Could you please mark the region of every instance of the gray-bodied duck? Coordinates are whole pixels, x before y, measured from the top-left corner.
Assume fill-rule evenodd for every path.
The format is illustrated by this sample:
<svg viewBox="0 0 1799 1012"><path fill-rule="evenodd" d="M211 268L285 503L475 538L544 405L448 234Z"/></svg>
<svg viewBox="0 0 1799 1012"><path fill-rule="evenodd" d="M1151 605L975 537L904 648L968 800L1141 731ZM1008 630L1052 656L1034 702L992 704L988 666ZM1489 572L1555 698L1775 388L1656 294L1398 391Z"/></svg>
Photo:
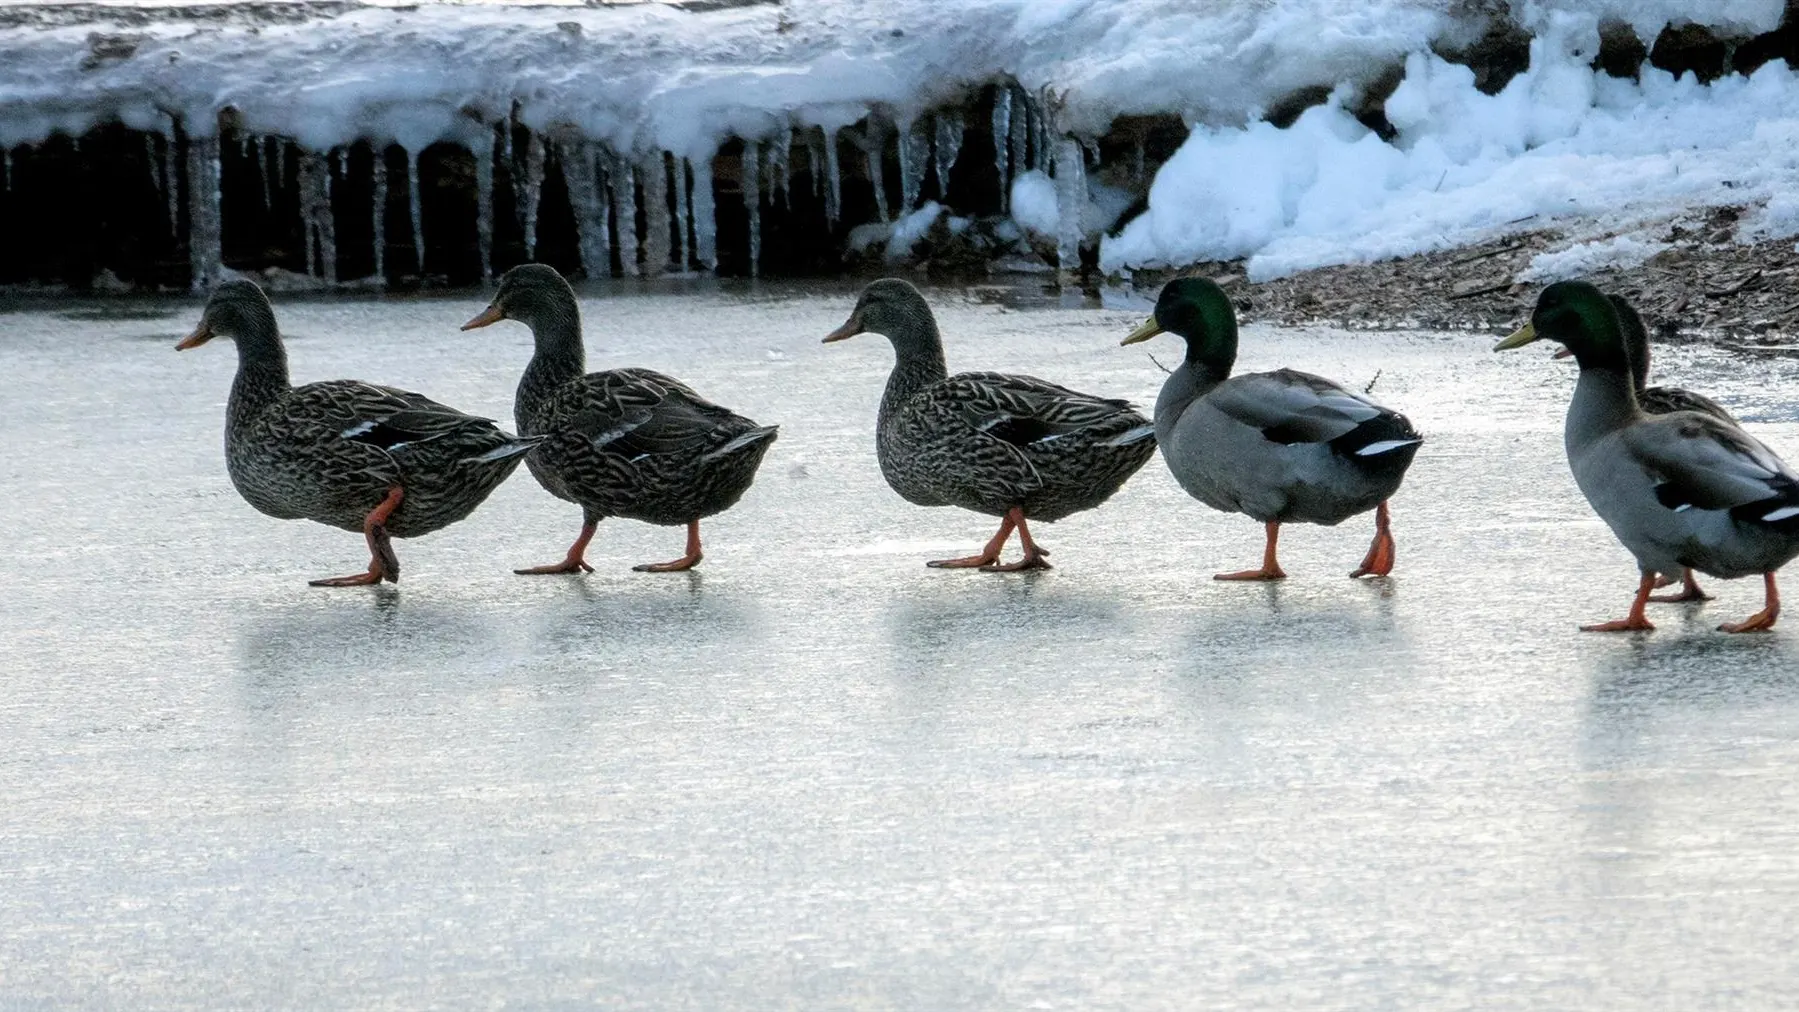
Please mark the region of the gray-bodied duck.
<svg viewBox="0 0 1799 1012"><path fill-rule="evenodd" d="M220 285L210 297L198 327L175 347L187 351L220 336L235 340L239 362L227 407L225 445L228 474L240 495L259 512L282 519L305 519L364 534L372 556L366 573L311 581L314 586L347 586L399 581L400 567L390 539L428 534L466 517L509 476L539 440L509 436L488 419L472 416L413 392L352 380L322 381L294 387L272 307L261 289L249 281L233 280Z"/></svg>
<svg viewBox="0 0 1799 1012"><path fill-rule="evenodd" d="M834 343L867 331L887 336L897 357L881 402L877 422L877 458L888 484L907 501L924 506L954 506L1001 518L999 530L977 555L927 562L934 568L979 568L991 572L1050 568L1045 550L1031 536L1028 521L1051 522L1100 505L1149 459L1155 449L1154 428L1125 401L1091 396L1028 376L987 372L948 374L938 327L924 297L904 279L883 279L867 285L847 321L823 340ZM1015 529L1025 554L1017 563L999 564L1000 552Z"/></svg>
<svg viewBox="0 0 1799 1012"><path fill-rule="evenodd" d="M1424 439L1404 416L1325 378L1293 370L1231 375L1239 346L1235 308L1218 284L1204 278L1180 278L1165 284L1151 318L1122 340L1128 346L1167 331L1186 340L1186 359L1166 378L1155 408L1156 436L1171 472L1188 493L1214 509L1245 514L1265 525L1266 541L1261 568L1215 575L1219 580L1274 580L1286 577L1277 559L1278 530L1283 523L1303 522L1329 526L1374 509L1377 535L1353 577L1390 575L1396 557L1388 501L1398 488Z"/></svg>
<svg viewBox="0 0 1799 1012"><path fill-rule="evenodd" d="M1712 416L1732 425L1740 424L1727 410L1708 397L1683 388L1663 386L1647 387L1650 355L1647 327L1638 311L1622 296L1611 294L1610 298L1618 315L1631 365L1633 389L1644 412L1650 415L1667 414L1678 411L1694 411ZM1711 600L1699 586L1690 566L1680 573L1681 592L1650 597L1651 602L1675 603ZM1677 582L1672 574L1658 574L1657 588ZM1556 352L1555 358L1571 357L1572 353L1564 347Z"/></svg>
<svg viewBox="0 0 1799 1012"><path fill-rule="evenodd" d="M699 521L733 507L748 489L777 432L711 402L680 381L649 369L628 368L586 373L580 312L572 289L552 267L528 263L506 272L490 305L461 328L466 331L510 319L526 324L534 336L535 350L516 391L515 418L521 433L544 440L527 458L527 467L549 493L583 507L583 528L561 562L515 571L523 575L593 572L583 556L600 520L616 516L658 525L687 527L686 552L674 561L634 566L638 572L688 571L703 559Z"/></svg>
<svg viewBox="0 0 1799 1012"><path fill-rule="evenodd" d="M1581 370L1564 427L1565 447L1575 481L1594 509L1637 560L1641 576L1637 593L1627 618L1583 627L1587 631L1653 630L1644 613L1659 573L1674 573L1688 567L1725 579L1762 574L1765 588L1765 607L1742 622L1720 625L1722 632L1771 630L1780 612L1775 572L1799 553L1799 477L1774 453L1740 427L1712 414L1691 410L1649 415L1637 397L1626 333L1614 302L1585 282L1558 282L1542 290L1528 324L1496 346L1496 350L1519 348L1542 338L1559 342L1574 355Z"/></svg>

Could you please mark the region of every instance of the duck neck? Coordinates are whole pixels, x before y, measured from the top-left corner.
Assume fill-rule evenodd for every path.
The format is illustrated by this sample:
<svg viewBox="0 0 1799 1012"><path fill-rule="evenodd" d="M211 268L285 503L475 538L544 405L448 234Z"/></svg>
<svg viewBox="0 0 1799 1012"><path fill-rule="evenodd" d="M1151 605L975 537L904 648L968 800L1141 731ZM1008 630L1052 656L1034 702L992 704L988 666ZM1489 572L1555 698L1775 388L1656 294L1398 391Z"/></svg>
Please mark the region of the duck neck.
<svg viewBox="0 0 1799 1012"><path fill-rule="evenodd" d="M1190 357L1168 375L1155 404L1154 417L1158 440L1164 446L1169 445L1174 429L1188 407L1230 376L1229 363L1220 368L1213 364Z"/></svg>
<svg viewBox="0 0 1799 1012"><path fill-rule="evenodd" d="M1234 365L1238 340L1234 316L1225 314L1206 331L1180 334L1186 342L1186 354L1182 364L1171 373L1165 382L1155 407L1155 421L1159 441L1166 446L1176 424L1189 406L1230 376Z"/></svg>
<svg viewBox="0 0 1799 1012"><path fill-rule="evenodd" d="M228 402L228 418L231 428L246 424L291 390L287 357L271 312L266 319L253 321L237 333L234 339L238 352L239 364Z"/></svg>
<svg viewBox="0 0 1799 1012"><path fill-rule="evenodd" d="M894 348L896 360L884 393L881 410L884 415L892 413L922 390L946 378L948 374L939 333L934 320L926 316L922 318L909 318L886 328L886 334Z"/></svg>
<svg viewBox="0 0 1799 1012"><path fill-rule="evenodd" d="M585 358L578 307L570 300L567 305L550 305L541 308L526 322L532 330L535 346L534 354L521 379L516 395L515 412L521 424L531 408L556 389L582 376L585 371Z"/></svg>
<svg viewBox="0 0 1799 1012"><path fill-rule="evenodd" d="M1640 410L1627 368L1583 365L1566 419L1565 440L1568 450L1572 452L1626 426L1640 416Z"/></svg>

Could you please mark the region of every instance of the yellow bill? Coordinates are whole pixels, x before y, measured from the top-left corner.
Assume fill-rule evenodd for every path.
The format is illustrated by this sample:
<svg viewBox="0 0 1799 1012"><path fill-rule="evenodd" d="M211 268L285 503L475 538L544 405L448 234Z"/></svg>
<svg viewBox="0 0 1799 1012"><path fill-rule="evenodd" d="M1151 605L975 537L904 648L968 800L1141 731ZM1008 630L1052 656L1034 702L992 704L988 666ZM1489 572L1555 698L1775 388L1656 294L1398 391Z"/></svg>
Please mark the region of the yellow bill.
<svg viewBox="0 0 1799 1012"><path fill-rule="evenodd" d="M1128 345L1145 341L1159 334L1164 333L1164 330L1153 315L1148 320L1134 330L1121 341L1121 345Z"/></svg>
<svg viewBox="0 0 1799 1012"><path fill-rule="evenodd" d="M1525 346L1539 339L1533 323L1526 323L1523 327L1501 341L1494 347L1495 351L1511 350Z"/></svg>

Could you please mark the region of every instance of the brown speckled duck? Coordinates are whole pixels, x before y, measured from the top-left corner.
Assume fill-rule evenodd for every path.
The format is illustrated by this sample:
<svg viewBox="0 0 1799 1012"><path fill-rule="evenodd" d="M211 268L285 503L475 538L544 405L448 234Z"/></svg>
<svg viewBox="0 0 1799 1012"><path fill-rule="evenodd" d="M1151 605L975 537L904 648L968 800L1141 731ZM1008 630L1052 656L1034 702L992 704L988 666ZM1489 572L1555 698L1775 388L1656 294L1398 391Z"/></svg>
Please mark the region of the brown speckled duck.
<svg viewBox="0 0 1799 1012"><path fill-rule="evenodd" d="M389 538L427 535L466 517L506 479L539 439L511 437L488 420L460 412L416 393L352 380L334 380L293 387L271 304L257 285L241 280L220 284L209 300L198 328L175 347L187 351L220 336L235 340L240 361L228 403L225 444L228 475L243 498L258 511L281 519L307 519L365 535L372 557L366 573L311 581L314 586L347 586L399 581L399 565Z"/></svg>
<svg viewBox="0 0 1799 1012"><path fill-rule="evenodd" d="M514 413L521 432L544 441L526 460L531 472L549 493L583 507L583 529L561 562L515 571L523 575L592 572L583 556L601 518L616 516L664 526L687 526L686 553L674 561L634 566L640 572L689 570L702 560L699 521L730 508L745 494L777 432L710 402L676 379L647 369L631 368L586 373L580 315L573 291L553 267L527 263L506 272L489 307L462 327L465 331L509 319L525 323L532 331L536 350L517 388Z"/></svg>
<svg viewBox="0 0 1799 1012"><path fill-rule="evenodd" d="M1102 504L1155 453L1154 427L1124 401L1090 396L1028 376L983 372L948 375L938 328L923 296L904 279L882 279L867 286L847 321L823 340L833 343L867 331L886 335L895 349L896 361L881 403L877 424L877 458L889 485L907 501L924 506L952 505L1002 518L998 532L977 555L926 563L935 568L978 568L991 572L1049 568L1048 551L1034 542L1026 522L1032 520L1051 522ZM1025 553L1018 563L999 564L998 557L1014 529Z"/></svg>

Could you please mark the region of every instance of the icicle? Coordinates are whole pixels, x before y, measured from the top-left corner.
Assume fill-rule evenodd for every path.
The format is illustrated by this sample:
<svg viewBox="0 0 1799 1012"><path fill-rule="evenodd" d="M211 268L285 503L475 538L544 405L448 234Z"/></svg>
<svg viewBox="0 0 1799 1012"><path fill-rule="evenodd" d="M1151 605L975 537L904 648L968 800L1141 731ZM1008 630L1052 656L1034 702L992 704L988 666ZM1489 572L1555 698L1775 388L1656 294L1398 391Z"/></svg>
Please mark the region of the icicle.
<svg viewBox="0 0 1799 1012"><path fill-rule="evenodd" d="M1059 273L1063 279L1072 279L1079 269L1079 247L1084 236L1083 219L1088 199L1083 146L1076 138L1064 137L1058 140L1055 155L1055 179L1058 213L1057 245Z"/></svg>
<svg viewBox="0 0 1799 1012"><path fill-rule="evenodd" d="M823 156L821 137L822 133L819 129L813 128L806 131L806 143L808 163L808 171L814 198L820 197L823 192L822 166Z"/></svg>
<svg viewBox="0 0 1799 1012"><path fill-rule="evenodd" d="M492 280L492 252L494 225L493 208L494 160L493 154L494 139L490 130L485 137L485 143L476 140L473 151L476 168L477 198L476 218L479 253L483 282Z"/></svg>
<svg viewBox="0 0 1799 1012"><path fill-rule="evenodd" d="M635 173L628 161L617 157L609 157L608 173L616 225L618 257L624 277L636 277L640 275L638 260L638 237L636 229L636 188Z"/></svg>
<svg viewBox="0 0 1799 1012"><path fill-rule="evenodd" d="M265 137L262 144L264 156L261 167L261 183L264 209L272 208L272 199L273 181L277 175L277 151L278 139L274 137Z"/></svg>
<svg viewBox="0 0 1799 1012"><path fill-rule="evenodd" d="M1001 83L993 92L993 165L1000 175L1000 210L1011 210L1011 87Z"/></svg>
<svg viewBox="0 0 1799 1012"><path fill-rule="evenodd" d="M692 219L688 187L687 159L676 157L674 161L675 213L676 237L674 253L674 261L679 272L686 273L689 269L689 232L692 226Z"/></svg>
<svg viewBox="0 0 1799 1012"><path fill-rule="evenodd" d="M694 223L695 258L704 270L714 270L717 264L716 247L716 217L713 187L712 154L692 163L693 180L692 197L692 211Z"/></svg>
<svg viewBox="0 0 1799 1012"><path fill-rule="evenodd" d="M177 126L171 115L167 131L163 132L162 159L163 166L162 171L166 201L169 234L172 241L178 241L180 214L179 184L176 161L177 154L176 147Z"/></svg>
<svg viewBox="0 0 1799 1012"><path fill-rule="evenodd" d="M750 277L758 277L761 247L760 192L759 168L760 158L760 145L754 141L745 141L741 163L740 188L748 216L749 270Z"/></svg>
<svg viewBox="0 0 1799 1012"><path fill-rule="evenodd" d="M421 185L418 153L410 149L405 149L408 162L408 181L410 218L417 273L421 278L424 274L425 245L422 232Z"/></svg>
<svg viewBox="0 0 1799 1012"><path fill-rule="evenodd" d="M1140 183L1145 181L1145 175L1147 170L1146 159L1145 138L1140 132L1135 140L1132 169L1132 181Z"/></svg>
<svg viewBox="0 0 1799 1012"><path fill-rule="evenodd" d="M918 206L923 182L931 163L930 132L921 118L903 126L898 133L898 147L902 193L902 214L908 213Z"/></svg>
<svg viewBox="0 0 1799 1012"><path fill-rule="evenodd" d="M1030 130L1030 99L1015 88L1008 88L1010 99L1008 103L1011 109L1007 139L1011 169L1014 178L1030 169L1031 165L1028 160L1028 150Z"/></svg>
<svg viewBox="0 0 1799 1012"><path fill-rule="evenodd" d="M278 180L281 189L287 189L292 181L292 171L289 166L289 160L287 155L290 144L285 138L277 138L278 156L277 163L279 170Z"/></svg>
<svg viewBox="0 0 1799 1012"><path fill-rule="evenodd" d="M964 115L960 109L937 112L935 119L935 168L939 189L939 200L947 203L952 168L956 163L966 130Z"/></svg>
<svg viewBox="0 0 1799 1012"><path fill-rule="evenodd" d="M661 150L648 154L638 168L638 174L642 189L645 223L643 246L644 274L655 278L666 272L670 257L670 214L668 204L668 174L666 158Z"/></svg>
<svg viewBox="0 0 1799 1012"><path fill-rule="evenodd" d="M218 137L189 138L187 156L189 244L191 287L194 292L206 292L218 281L221 267L219 210L220 146Z"/></svg>
<svg viewBox="0 0 1799 1012"><path fill-rule="evenodd" d="M388 174L385 146L371 143L373 154L373 188L372 211L374 276L384 284L386 279L385 265L386 239L385 235L386 213L388 198Z"/></svg>
<svg viewBox="0 0 1799 1012"><path fill-rule="evenodd" d="M157 147L155 134L147 132L144 134L145 152L150 184L160 195L163 190L163 184L159 179L159 168L161 161ZM4 153L5 166L6 170L5 189L10 189L11 165L10 148L0 147L0 152Z"/></svg>
<svg viewBox="0 0 1799 1012"><path fill-rule="evenodd" d="M825 193L826 215L828 223L834 226L841 217L841 171L836 130L826 130L824 144L828 181L828 188Z"/></svg>
<svg viewBox="0 0 1799 1012"><path fill-rule="evenodd" d="M590 279L609 276L610 268L605 231L604 199L600 193L593 149L588 141L577 139L560 146L561 167L576 225L578 251L585 274Z"/></svg>
<svg viewBox="0 0 1799 1012"><path fill-rule="evenodd" d="M1034 101L1031 106L1032 146L1033 150L1034 166L1039 169L1049 168L1052 164L1052 160L1059 157L1059 150L1051 140L1048 121L1041 106Z"/></svg>
<svg viewBox="0 0 1799 1012"><path fill-rule="evenodd" d="M771 205L778 186L783 207L790 207L791 193L791 144L792 132L790 127L784 126L777 130L775 137L766 148L768 171L766 178Z"/></svg>
<svg viewBox="0 0 1799 1012"><path fill-rule="evenodd" d="M547 150L540 135L532 133L525 151L524 180L524 228L527 260L535 262L536 258L539 207L546 170Z"/></svg>
<svg viewBox="0 0 1799 1012"><path fill-rule="evenodd" d="M306 242L306 273L315 274L315 254L317 263L316 275L333 284L337 280L335 231L330 199L330 169L325 156L302 148L298 160L298 185L301 202L301 214Z"/></svg>
<svg viewBox="0 0 1799 1012"><path fill-rule="evenodd" d="M884 148L885 132L872 115L869 119L863 148L867 175L873 188L879 219L883 222L891 221L884 181Z"/></svg>
<svg viewBox="0 0 1799 1012"><path fill-rule="evenodd" d="M11 147L0 148L0 160L4 165L4 189L10 193L12 183L12 175L13 159ZM147 134L146 138L150 143L150 151L153 161L155 157L154 142ZM152 173L154 178L155 168L152 164Z"/></svg>

